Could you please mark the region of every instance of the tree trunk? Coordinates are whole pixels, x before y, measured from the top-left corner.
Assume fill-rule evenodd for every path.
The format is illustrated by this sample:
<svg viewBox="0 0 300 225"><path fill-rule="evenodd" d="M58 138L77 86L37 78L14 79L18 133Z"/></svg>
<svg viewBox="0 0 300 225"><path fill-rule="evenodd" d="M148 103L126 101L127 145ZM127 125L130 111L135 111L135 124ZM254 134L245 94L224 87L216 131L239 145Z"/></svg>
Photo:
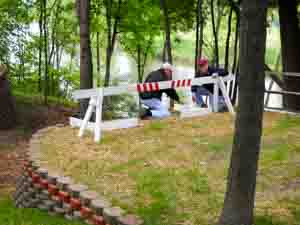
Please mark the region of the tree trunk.
<svg viewBox="0 0 300 225"><path fill-rule="evenodd" d="M232 73L236 73L237 67L238 50L239 33L240 31L239 32L240 26L240 14L238 13L236 13L236 25L235 36L234 49L234 53L232 69Z"/></svg>
<svg viewBox="0 0 300 225"><path fill-rule="evenodd" d="M197 70L197 59L202 57L202 53L203 35L203 20L202 9L202 5L203 1L201 0L197 0L197 6L196 15L197 19L196 26L196 39L195 56L195 60L194 64L195 74Z"/></svg>
<svg viewBox="0 0 300 225"><path fill-rule="evenodd" d="M137 46L137 59L138 75L138 82L141 83L142 83L142 78L143 78L142 74L141 61L141 46L139 43Z"/></svg>
<svg viewBox="0 0 300 225"><path fill-rule="evenodd" d="M80 8L79 6L80 14L80 89L89 89L93 87L93 83L92 62L92 56L90 44L90 30L89 26L90 20L89 16L90 8L90 0L80 0ZM80 110L81 116L83 116L88 106L88 100L84 100L80 102Z"/></svg>
<svg viewBox="0 0 300 225"><path fill-rule="evenodd" d="M217 66L215 67L219 67L219 55L218 44L218 40L216 26L215 22L214 5L214 0L211 0L210 2L211 14L212 20L212 24L214 39L214 54L215 52L214 57L214 64Z"/></svg>
<svg viewBox="0 0 300 225"><path fill-rule="evenodd" d="M243 0L242 5L241 18L240 57L239 109L237 111L237 116L235 124L235 129L232 153L227 184L227 189L225 197L223 210L219 222L220 225L253 225L253 219L254 203L255 197L256 179L262 131L264 88L264 65L266 34L266 16L268 0Z"/></svg>
<svg viewBox="0 0 300 225"><path fill-rule="evenodd" d="M44 38L43 36L44 42L44 52L45 66L44 71L45 75L44 86L44 102L46 106L48 104L49 86L49 82L48 65L48 60L47 62L48 56L48 39L47 22L47 0L43 0L43 26Z"/></svg>
<svg viewBox="0 0 300 225"><path fill-rule="evenodd" d="M42 40L43 34L43 4L42 0L40 0L40 8L39 25L39 54L38 71L38 92L41 93L42 91L42 56L43 44Z"/></svg>
<svg viewBox="0 0 300 225"><path fill-rule="evenodd" d="M106 59L106 72L105 76L104 87L109 86L110 77L111 61L115 44L118 32L118 28L120 20L120 16L122 0L118 0L118 12L115 18L114 26L112 26L112 7L113 1L111 0L106 0L105 3L106 9L106 13L107 33L107 40Z"/></svg>
<svg viewBox="0 0 300 225"><path fill-rule="evenodd" d="M165 21L165 44L167 55L167 60L172 66L173 62L172 52L171 41L171 36L170 38L171 32L171 28L169 16L168 9L166 2L166 0L160 0L161 9L162 9ZM171 98L170 104L170 108L173 109L174 109L174 102Z"/></svg>
<svg viewBox="0 0 300 225"><path fill-rule="evenodd" d="M231 30L232 16L233 12L233 8L231 5L230 12L228 18L228 29L226 41L225 50L225 58L224 69L228 71L229 59L229 52L230 44Z"/></svg>
<svg viewBox="0 0 300 225"><path fill-rule="evenodd" d="M167 55L167 61L171 64L173 64L172 52L171 43L171 37L170 39L171 32L171 28L169 16L168 9L167 5L165 0L160 0L161 8L162 9L165 21L165 44Z"/></svg>
<svg viewBox="0 0 300 225"><path fill-rule="evenodd" d="M107 39L106 58L106 66L105 77L104 86L109 86L110 74L110 70L112 50L111 44L112 44L111 40L112 32L112 24L111 19L112 21L112 1L110 0L106 0L105 2L106 10L106 14L107 32Z"/></svg>
<svg viewBox="0 0 300 225"><path fill-rule="evenodd" d="M97 76L98 76L96 80L98 81L96 82L101 81L100 72L100 67L101 63L100 58L100 32L97 32L96 37L97 41L96 39L96 46L97 62Z"/></svg>
<svg viewBox="0 0 300 225"><path fill-rule="evenodd" d="M11 94L10 85L8 79L0 75L0 100L1 98L0 105L0 129L8 129L14 127L16 124L16 117L15 102L13 97Z"/></svg>
<svg viewBox="0 0 300 225"><path fill-rule="evenodd" d="M281 40L281 44L283 71L286 72L300 72L300 65L299 61L300 55L300 44L299 40L300 38L300 34L299 23L297 15L297 0L291 0L287 1L279 0L279 12L280 22ZM300 77L293 77L284 75L284 80L287 91L300 92ZM299 96L293 95L285 95L284 98L284 104L287 109L294 110L300 110L300 100Z"/></svg>

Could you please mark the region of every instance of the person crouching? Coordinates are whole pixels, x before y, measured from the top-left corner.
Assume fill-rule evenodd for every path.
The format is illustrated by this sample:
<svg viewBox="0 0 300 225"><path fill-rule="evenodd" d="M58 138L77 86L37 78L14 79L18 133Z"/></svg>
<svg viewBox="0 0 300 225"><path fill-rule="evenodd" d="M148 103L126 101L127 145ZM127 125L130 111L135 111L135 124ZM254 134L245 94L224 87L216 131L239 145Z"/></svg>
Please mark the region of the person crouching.
<svg viewBox="0 0 300 225"><path fill-rule="evenodd" d="M168 109L162 102L162 94L164 93L169 97L174 100L178 102L181 102L177 93L174 89L170 88L171 89L166 89L162 90L145 92L140 93L141 102L144 106L148 107L141 113L141 119L146 119L150 117L157 118L162 118L170 116L170 113ZM144 82L145 83L157 82L166 81L172 80L173 66L168 63L164 63L160 69L151 72L146 78Z"/></svg>

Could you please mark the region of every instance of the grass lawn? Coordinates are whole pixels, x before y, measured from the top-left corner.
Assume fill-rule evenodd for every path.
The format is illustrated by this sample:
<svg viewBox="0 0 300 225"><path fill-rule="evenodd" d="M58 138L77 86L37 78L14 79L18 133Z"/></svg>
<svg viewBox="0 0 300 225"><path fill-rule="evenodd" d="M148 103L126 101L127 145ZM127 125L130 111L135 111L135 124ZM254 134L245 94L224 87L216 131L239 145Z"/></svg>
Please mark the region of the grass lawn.
<svg viewBox="0 0 300 225"><path fill-rule="evenodd" d="M39 210L35 209L16 209L14 206L12 201L9 196L12 191L12 188L0 188L0 224L3 225L83 225L83 223L66 221L64 218L48 216L48 214Z"/></svg>
<svg viewBox="0 0 300 225"><path fill-rule="evenodd" d="M67 221L63 218L48 216L48 214L35 209L16 209L13 205L12 201L7 198L3 199L0 198L0 224L3 225L83 225L83 223Z"/></svg>
<svg viewBox="0 0 300 225"><path fill-rule="evenodd" d="M41 139L43 152L42 158L49 168L62 171L66 175L71 175L76 181L85 183L117 205L121 206L129 212L137 213L145 220L147 225L208 225L216 222L221 210L226 186L226 179L232 145L233 127L233 118L226 112L225 114L212 114L206 117L181 120L176 118L170 118L166 120L148 121L141 127L104 133L103 139L100 144L94 144L92 135L88 134L82 139L77 138L78 129L72 129L68 127L51 129L47 135ZM255 213L256 217L256 225L300 225L300 118L274 113L265 113L261 158L259 166Z"/></svg>

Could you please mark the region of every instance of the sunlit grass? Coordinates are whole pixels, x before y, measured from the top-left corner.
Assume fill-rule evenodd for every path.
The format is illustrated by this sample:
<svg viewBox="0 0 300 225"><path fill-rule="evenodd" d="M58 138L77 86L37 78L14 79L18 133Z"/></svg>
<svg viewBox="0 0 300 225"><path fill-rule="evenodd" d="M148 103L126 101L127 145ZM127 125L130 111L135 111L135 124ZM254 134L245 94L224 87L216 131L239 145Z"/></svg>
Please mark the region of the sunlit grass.
<svg viewBox="0 0 300 225"><path fill-rule="evenodd" d="M92 134L88 132L82 140L77 138L78 129L62 128L55 128L48 133L46 137L42 138L43 158L50 168L59 169L79 182L83 182L129 212L136 213L143 217L147 225L169 225L182 224L191 225L200 224L206 225L215 223L222 207L232 144L234 121L230 114L213 114L206 117L180 120L176 118L161 120L148 121L141 127L104 133L103 139L100 144L94 144ZM282 225L294 225L299 224L299 209L297 204L290 203L295 199L300 199L300 185L296 187L300 174L300 125L300 118L273 113L265 113L264 130L258 175L256 210L258 217L256 225L262 225L265 220L267 224ZM282 212L286 217L279 217L277 212Z"/></svg>

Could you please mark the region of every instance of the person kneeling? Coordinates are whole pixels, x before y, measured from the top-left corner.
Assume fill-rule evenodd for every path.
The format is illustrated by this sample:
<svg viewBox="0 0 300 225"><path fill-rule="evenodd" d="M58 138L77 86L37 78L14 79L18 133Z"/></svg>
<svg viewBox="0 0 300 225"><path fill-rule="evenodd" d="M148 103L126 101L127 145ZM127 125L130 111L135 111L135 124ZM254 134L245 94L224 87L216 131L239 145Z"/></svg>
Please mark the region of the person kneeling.
<svg viewBox="0 0 300 225"><path fill-rule="evenodd" d="M179 97L175 90L170 88L170 89L159 90L157 91L144 92L140 93L141 103L147 107L141 114L141 119L146 119L150 117L157 118L162 118L170 116L170 113L168 109L162 102L162 94L165 93L169 97L174 100L178 102L180 102ZM145 83L158 82L163 81L167 81L172 80L172 76L173 68L169 63L164 63L160 69L151 72L146 78L144 82Z"/></svg>
<svg viewBox="0 0 300 225"><path fill-rule="evenodd" d="M197 105L201 107L207 107L203 99L203 96L208 96L210 104L212 108L213 96L214 86L213 82L208 84L204 84L200 86L198 85L193 85L191 89L193 97L193 101L196 102ZM216 68L209 66L209 61L205 58L201 58L197 60L197 67L196 78L202 77L206 77L211 76L216 73L220 76L224 76L228 75L228 72L223 69ZM220 113L221 112L227 111L227 107L222 93L219 90L218 108Z"/></svg>

